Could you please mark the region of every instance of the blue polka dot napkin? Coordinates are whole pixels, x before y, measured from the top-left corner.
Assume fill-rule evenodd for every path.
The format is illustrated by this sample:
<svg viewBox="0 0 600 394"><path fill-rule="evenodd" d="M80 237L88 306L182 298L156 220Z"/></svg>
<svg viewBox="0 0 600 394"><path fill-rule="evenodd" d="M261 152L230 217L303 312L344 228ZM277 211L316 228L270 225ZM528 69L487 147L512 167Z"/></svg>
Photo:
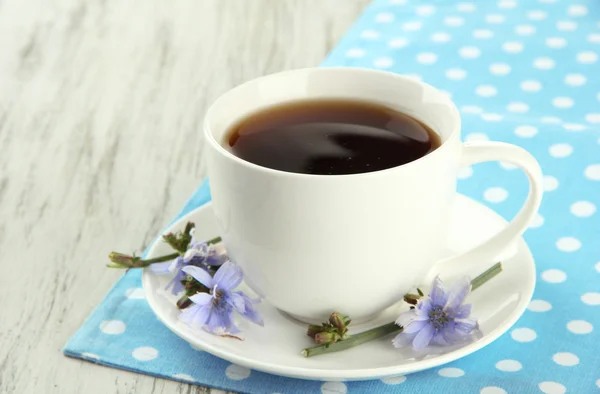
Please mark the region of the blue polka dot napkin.
<svg viewBox="0 0 600 394"><path fill-rule="evenodd" d="M138 270L126 273L65 347L65 355L142 373L236 391L255 393L471 393L492 394L515 393L590 393L600 391L600 214L600 109L600 3L595 0L512 0L456 2L448 0L375 0L322 65L378 68L411 75L449 92L463 114L465 140L500 140L520 145L532 152L543 166L545 195L541 210L524 236L535 256L539 276L536 291L527 311L509 332L483 350L441 368L407 376L361 382L323 382L288 379L242 368L193 348L161 325L146 304ZM525 176L508 163L489 163L460 171L460 192L482 201L507 218L515 214L527 194ZM208 188L205 182L182 210L180 216L210 200Z"/></svg>

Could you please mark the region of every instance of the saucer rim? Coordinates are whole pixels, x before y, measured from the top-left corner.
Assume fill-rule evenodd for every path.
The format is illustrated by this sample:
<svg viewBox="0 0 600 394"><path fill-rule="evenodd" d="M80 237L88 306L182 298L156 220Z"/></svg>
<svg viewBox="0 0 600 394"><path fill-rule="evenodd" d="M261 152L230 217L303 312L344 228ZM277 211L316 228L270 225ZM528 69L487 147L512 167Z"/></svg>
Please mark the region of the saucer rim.
<svg viewBox="0 0 600 394"><path fill-rule="evenodd" d="M513 326L523 314L532 298L536 282L535 260L524 238L520 237L517 243L519 252L523 259L527 258L527 263L523 267L530 278L521 292L523 295L507 319L477 341L444 354L429 359L417 360L412 363L385 367L353 369L316 369L301 367L279 365L229 353L221 348L205 342L178 329L175 324L171 323L167 315L163 316L158 303L155 299L159 294L150 286L150 277L154 275L149 268L144 268L142 275L142 286L145 292L148 304L159 321L175 334L195 347L222 359L250 369L281 376L310 380L333 381L372 380L404 375L440 366L462 358L481 349L496 340ZM211 201L193 210L170 224L161 234L171 231L187 221L192 216L203 215L203 211L212 209ZM492 209L477 201L457 192L456 199L468 199L468 203L482 206L504 224L508 222ZM159 245L160 237L157 237L148 250L147 257L152 257Z"/></svg>

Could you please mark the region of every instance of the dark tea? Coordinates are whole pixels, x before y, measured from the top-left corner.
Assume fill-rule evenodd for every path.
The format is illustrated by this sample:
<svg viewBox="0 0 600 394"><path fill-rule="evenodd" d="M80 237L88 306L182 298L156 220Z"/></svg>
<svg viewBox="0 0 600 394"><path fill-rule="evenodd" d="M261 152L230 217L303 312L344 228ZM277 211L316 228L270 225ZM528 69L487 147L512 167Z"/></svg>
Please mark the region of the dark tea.
<svg viewBox="0 0 600 394"><path fill-rule="evenodd" d="M315 100L291 102L271 107L246 117L233 126L226 136L225 145L237 157L260 166L288 172L323 175L339 175L363 173L387 169L408 163L428 154L440 146L440 138L431 128L410 116L378 104L366 102L342 100Z"/></svg>

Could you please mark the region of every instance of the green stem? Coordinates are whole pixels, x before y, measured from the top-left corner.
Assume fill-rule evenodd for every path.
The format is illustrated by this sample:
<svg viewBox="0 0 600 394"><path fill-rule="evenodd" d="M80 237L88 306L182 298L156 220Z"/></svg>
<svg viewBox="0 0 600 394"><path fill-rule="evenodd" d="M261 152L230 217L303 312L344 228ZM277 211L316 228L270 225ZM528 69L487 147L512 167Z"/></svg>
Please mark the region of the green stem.
<svg viewBox="0 0 600 394"><path fill-rule="evenodd" d="M138 257L126 255L117 252L113 252L109 254L110 263L106 265L109 268L126 269L147 267L152 264L164 262L172 260L183 254L178 252L177 252L149 259L139 259ZM218 243L222 241L221 237L216 237L205 242L210 245Z"/></svg>
<svg viewBox="0 0 600 394"><path fill-rule="evenodd" d="M378 338L386 336L392 333L401 332L403 328L395 324L395 322L391 322L360 333L348 336L347 338L337 342L329 344L319 345L303 349L301 353L303 356L308 357L345 350L362 344ZM502 264L498 262L471 281L471 290L473 291L493 278L502 271Z"/></svg>

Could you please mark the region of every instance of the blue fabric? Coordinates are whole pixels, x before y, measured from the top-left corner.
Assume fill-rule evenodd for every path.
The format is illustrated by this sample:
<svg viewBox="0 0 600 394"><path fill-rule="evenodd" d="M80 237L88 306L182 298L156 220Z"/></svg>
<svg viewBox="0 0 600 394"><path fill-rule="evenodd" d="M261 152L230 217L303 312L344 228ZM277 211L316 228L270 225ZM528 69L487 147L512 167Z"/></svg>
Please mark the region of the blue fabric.
<svg viewBox="0 0 600 394"><path fill-rule="evenodd" d="M395 392L418 393L588 393L600 391L600 214L596 210L600 202L600 3L592 0L511 0L466 2L438 1L375 0L322 65L372 67L416 76L450 93L463 114L463 138L499 140L521 145L537 156L545 173L545 195L540 213L525 236L536 258L539 279L532 304L514 328L483 350L443 367L387 381L328 383L283 378L241 368L191 347L160 324L143 299L139 271L126 273L65 347L65 354L124 369L236 391L255 393L390 393ZM460 171L460 191L487 204L507 218L512 217L524 200L527 190L525 176L511 167L495 162ZM180 216L209 201L209 190L205 182L181 211Z"/></svg>

